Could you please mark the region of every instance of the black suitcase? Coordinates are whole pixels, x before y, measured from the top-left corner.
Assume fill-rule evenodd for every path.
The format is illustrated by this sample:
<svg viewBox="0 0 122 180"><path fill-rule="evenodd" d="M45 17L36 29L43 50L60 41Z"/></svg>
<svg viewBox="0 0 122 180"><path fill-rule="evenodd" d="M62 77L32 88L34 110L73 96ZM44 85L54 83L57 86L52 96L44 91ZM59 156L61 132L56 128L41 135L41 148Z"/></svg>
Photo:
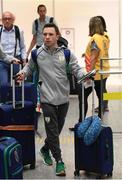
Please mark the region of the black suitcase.
<svg viewBox="0 0 122 180"><path fill-rule="evenodd" d="M0 179L23 179L23 172L22 155L22 147L15 138L9 137L2 137L4 138L0 138Z"/></svg>
<svg viewBox="0 0 122 180"><path fill-rule="evenodd" d="M114 162L113 157L113 141L112 130L110 127L102 126L102 129L97 139L94 143L90 145L86 145L83 140L83 138L79 138L77 135L77 129L79 125L79 123L78 122L75 126L75 131L74 136L75 142L74 149L75 147L74 153L75 151L75 167L74 176L79 175L80 170L84 170L87 172L95 173L97 174L97 178L100 178L106 175L108 176L112 176L113 166ZM92 95L92 102L93 100L92 107L92 115L94 115L94 93ZM83 81L82 84L82 96L84 96L84 90ZM83 110L84 112L84 100L83 103L82 111ZM92 87L94 92L93 83L92 82ZM83 113L82 120L84 119L84 115ZM85 100L84 99L84 98L81 99Z"/></svg>
<svg viewBox="0 0 122 180"><path fill-rule="evenodd" d="M30 169L35 168L35 133L34 120L35 110L35 106L32 101L24 101L24 82L22 82L22 101L20 102L16 102L15 104L15 80L13 80L13 102L8 103L0 104L0 137L3 136L8 136L16 138L18 141L22 146L22 156L23 164L26 165L30 164Z"/></svg>

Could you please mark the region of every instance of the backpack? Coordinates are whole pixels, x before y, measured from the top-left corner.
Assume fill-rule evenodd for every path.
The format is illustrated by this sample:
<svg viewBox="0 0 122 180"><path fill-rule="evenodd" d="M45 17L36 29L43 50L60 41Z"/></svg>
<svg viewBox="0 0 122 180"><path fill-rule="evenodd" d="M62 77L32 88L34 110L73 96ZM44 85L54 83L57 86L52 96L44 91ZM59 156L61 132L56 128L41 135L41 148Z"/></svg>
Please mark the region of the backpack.
<svg viewBox="0 0 122 180"><path fill-rule="evenodd" d="M67 76L69 80L70 84L70 94L78 94L78 85L77 80L73 73L72 74L71 69L69 65L70 59L70 50L66 48L64 48L64 53L66 61L66 68ZM38 56L37 51L37 49L35 49L31 51L31 56L33 60L36 65L37 71L38 71L37 56Z"/></svg>
<svg viewBox="0 0 122 180"><path fill-rule="evenodd" d="M19 45L20 43L20 31L18 26L14 25L15 31L15 45L14 56L16 56L16 52L17 44L17 38L19 41ZM1 37L3 26L4 25L0 25L1 29L0 30L0 39L1 41Z"/></svg>
<svg viewBox="0 0 122 180"><path fill-rule="evenodd" d="M60 36L57 42L58 46L62 46L63 45L66 49L68 46L68 41L64 38L61 36ZM34 24L35 22L35 29L37 33L38 30L38 19L35 19ZM54 18L52 17L50 17L49 23L53 23Z"/></svg>
<svg viewBox="0 0 122 180"><path fill-rule="evenodd" d="M69 80L70 84L70 94L74 95L72 94L78 94L78 86L77 79L72 72L69 64L70 60L70 50L66 48L64 48L64 53L66 61L66 68L67 76Z"/></svg>

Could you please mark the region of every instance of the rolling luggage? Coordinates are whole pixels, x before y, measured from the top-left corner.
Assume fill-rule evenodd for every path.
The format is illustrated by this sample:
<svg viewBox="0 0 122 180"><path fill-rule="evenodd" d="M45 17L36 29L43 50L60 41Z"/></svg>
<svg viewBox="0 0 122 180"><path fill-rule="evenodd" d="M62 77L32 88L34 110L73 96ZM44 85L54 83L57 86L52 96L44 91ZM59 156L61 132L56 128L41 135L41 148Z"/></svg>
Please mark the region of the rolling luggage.
<svg viewBox="0 0 122 180"><path fill-rule="evenodd" d="M80 170L83 170L90 173L96 173L97 177L97 178L101 178L106 175L108 176L112 176L113 166L114 162L113 157L113 143L112 130L110 127L104 126L102 125L101 131L97 138L92 144L88 145L85 144L83 137L78 137L77 132L77 128L79 127L79 123L78 122L75 126L75 130L74 134L75 144L74 146L75 150L75 167L74 176L79 175ZM84 91L83 82L82 85L82 92L83 90L82 96L84 95ZM93 101L92 110L93 111L92 116L94 113L94 103ZM92 95L92 99L94 102L94 92ZM92 87L93 89L93 85L92 83ZM84 117L82 117L83 119L84 121ZM84 103L83 106L84 108ZM82 99L84 99L83 97Z"/></svg>
<svg viewBox="0 0 122 180"><path fill-rule="evenodd" d="M37 100L37 89L34 83L29 82L25 82L24 85L24 96L26 101L32 101L36 106ZM12 88L9 82L8 84L0 86L0 102L3 103L7 102L12 100ZM21 88L22 87L18 86L16 88L16 101L20 101L21 99Z"/></svg>
<svg viewBox="0 0 122 180"><path fill-rule="evenodd" d="M17 142L15 138L7 137L2 137L4 138L0 138L0 179L23 179L23 173L22 156L22 146Z"/></svg>
<svg viewBox="0 0 122 180"><path fill-rule="evenodd" d="M24 99L27 101L32 101L36 106L37 100L37 89L34 83L29 82L25 82L24 85ZM12 77L10 83L5 84L0 86L0 102L3 103L7 102L12 100ZM21 88L22 87L18 86L16 88L16 101L20 101L21 99ZM11 66L11 77L13 73L13 66Z"/></svg>
<svg viewBox="0 0 122 180"><path fill-rule="evenodd" d="M22 146L22 160L24 165L26 165L30 164L30 168L32 169L35 168L35 130L34 123L35 107L34 103L31 101L24 101L24 82L22 82L22 101L16 102L15 101L15 80L13 80L13 86L12 84L13 90L13 102L8 103L0 104L0 137L3 136L8 136L16 138L18 141Z"/></svg>

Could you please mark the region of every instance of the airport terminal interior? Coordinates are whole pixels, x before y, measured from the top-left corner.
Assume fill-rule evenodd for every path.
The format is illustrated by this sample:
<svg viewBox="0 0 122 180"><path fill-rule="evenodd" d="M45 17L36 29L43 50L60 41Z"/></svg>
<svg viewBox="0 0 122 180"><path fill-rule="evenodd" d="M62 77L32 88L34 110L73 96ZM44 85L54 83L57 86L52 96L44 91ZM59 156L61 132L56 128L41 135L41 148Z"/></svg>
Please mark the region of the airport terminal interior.
<svg viewBox="0 0 122 180"><path fill-rule="evenodd" d="M38 18L37 9L38 4L45 4L47 7L47 16L54 16L63 36L67 39L69 43L69 47L75 54L81 63L81 56L85 51L86 46L88 42L88 27L89 19L94 16L101 15L104 17L107 23L107 29L110 36L110 49L109 53L110 57L122 57L122 0L80 0L9 0L0 0L0 15L4 11L9 11L15 14L16 19L15 24L22 28L24 32L24 36L26 45L28 50L30 42L32 38L32 23L34 19ZM39 114L38 125L38 129L35 135L36 159L36 165L35 169L30 169L28 165L24 167L23 178L26 179L96 179L96 174L92 173L88 173L84 171L80 171L79 177L74 175L75 167L75 160L74 137L74 132L69 130L69 128L74 126L78 121L79 112L78 103L78 99L77 95L70 95L70 103L69 108L64 127L60 136L60 142L62 153L63 160L66 166L66 177L60 177L56 176L55 171L55 160L52 166L46 166L43 161L39 153L40 149L43 145L44 140L46 135L45 132L43 113ZM115 94L109 98L109 112L105 112L102 121L103 125L109 126L112 128L113 136L114 163L113 170L113 176L108 179L122 179L122 93L122 64L118 59L118 63L112 63L112 65L118 69L114 69L115 74L111 74L107 81L107 88L108 92L112 92ZM89 97L89 106L88 110L87 117L92 115L92 94ZM99 106L98 105L96 94L95 95L95 107ZM108 177L104 177L105 180ZM118 95L115 93L118 92Z"/></svg>
<svg viewBox="0 0 122 180"><path fill-rule="evenodd" d="M69 127L72 127L77 123L78 119L78 100L77 95L70 95L70 103L69 110L67 115L65 124L61 134L60 137L61 146L63 159L66 165L66 176L64 177L59 177L55 175L55 163L51 166L46 166L43 162L41 157L39 153L40 149L43 145L43 141L45 137L45 131L43 121L43 115L40 116L38 124L38 136L36 133L36 167L34 170L30 170L28 166L27 165L24 169L24 179L96 179L96 174L89 174L84 171L80 171L80 175L78 176L74 176L75 166L75 162L74 157L75 153L74 146L74 132L70 131L69 132ZM113 132L114 157L113 176L108 178L111 179L122 179L122 122L121 118L122 110L122 105L121 96L120 99L116 100L109 100L109 112L105 112L103 119L103 124L104 124L111 127ZM121 92L122 88L122 86L120 83L122 76L121 74L115 74L110 76L108 79L107 86L108 92ZM90 95L89 100L89 108L87 116L90 116L92 113L92 108L91 110L92 102L92 95ZM97 99L96 94L94 98L95 100L95 108L97 105Z"/></svg>

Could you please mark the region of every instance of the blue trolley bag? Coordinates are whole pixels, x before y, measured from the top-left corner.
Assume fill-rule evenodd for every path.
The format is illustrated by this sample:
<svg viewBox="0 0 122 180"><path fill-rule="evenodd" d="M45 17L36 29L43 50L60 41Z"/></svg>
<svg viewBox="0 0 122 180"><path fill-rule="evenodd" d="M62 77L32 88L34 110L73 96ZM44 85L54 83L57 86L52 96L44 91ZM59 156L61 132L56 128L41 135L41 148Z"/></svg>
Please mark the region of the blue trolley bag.
<svg viewBox="0 0 122 180"><path fill-rule="evenodd" d="M0 101L1 103L5 103L9 101L12 101L12 77L14 73L13 70L13 65L11 65L11 67L10 74L11 72L10 79L11 77L10 82L11 83L4 84L0 86ZM30 82L25 82L24 85L24 99L28 101L32 101L36 106L37 100L37 89L35 84ZM22 87L18 86L17 85L15 93L16 95L16 101L21 101L21 88ZM21 64L19 69L21 70Z"/></svg>
<svg viewBox="0 0 122 180"><path fill-rule="evenodd" d="M0 138L0 179L23 179L23 172L22 155L22 146L17 142L15 138L7 137L4 137Z"/></svg>
<svg viewBox="0 0 122 180"><path fill-rule="evenodd" d="M108 176L112 176L113 166L113 141L112 130L111 128L103 125L100 133L95 141L90 145L86 145L84 142L84 141L83 137L78 137L77 130L79 124L78 122L75 126L74 138L75 140L74 148L75 156L75 169L74 174L75 176L79 176L80 170L83 170L89 173L96 173L97 178L100 178L107 175ZM92 101L94 101L94 90L93 83L92 84L92 90L93 88L92 97ZM84 97L84 85L82 81L82 97ZM92 116L94 113L94 102L92 104ZM82 104L82 108L84 108L84 98L82 98L83 100ZM84 117L81 118L83 118L82 121L84 121Z"/></svg>
<svg viewBox="0 0 122 180"><path fill-rule="evenodd" d="M21 91L22 99L21 101L15 101L15 89L16 91L15 84L15 79L13 79L12 87L13 91L12 89L13 98L12 103L10 102L2 104L0 104L0 138L1 136L5 136L14 137L22 146L22 157L23 165L26 165L30 164L30 167L31 169L35 168L35 125L34 127L35 106L33 102L31 101L24 101L24 81L22 81L21 85L22 93Z"/></svg>

